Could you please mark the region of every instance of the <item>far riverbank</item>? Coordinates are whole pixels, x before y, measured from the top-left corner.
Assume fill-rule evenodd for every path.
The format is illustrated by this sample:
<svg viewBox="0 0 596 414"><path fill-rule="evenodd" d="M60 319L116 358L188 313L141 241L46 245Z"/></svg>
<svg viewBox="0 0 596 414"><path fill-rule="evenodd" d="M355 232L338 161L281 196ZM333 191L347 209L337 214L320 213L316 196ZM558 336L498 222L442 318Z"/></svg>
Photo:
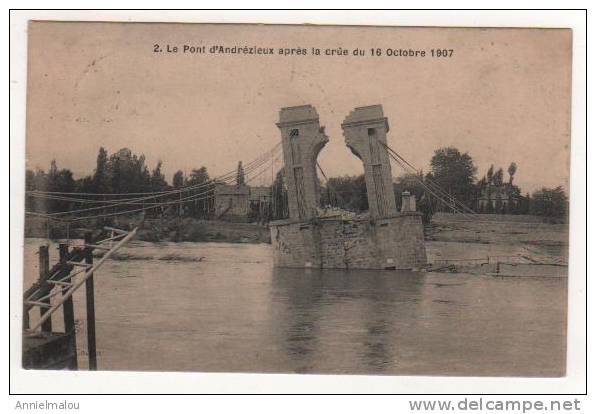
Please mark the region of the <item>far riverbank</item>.
<svg viewBox="0 0 596 414"><path fill-rule="evenodd" d="M240 243L270 243L270 237L269 230L266 224L229 222L213 220L202 220L190 218L182 218L146 219L142 221L135 221L122 217L108 223L90 222L76 222L68 225L64 222L48 221L42 218L33 217L26 220L25 225L25 237L30 238L34 237L55 239L80 238L87 229L95 229L107 225L124 229L131 229L138 226L139 228L135 239L142 241L156 242L160 241L167 242L217 242Z"/></svg>
<svg viewBox="0 0 596 414"><path fill-rule="evenodd" d="M425 238L429 264L457 262L461 261L475 263L479 260L489 257L501 257L503 262L509 262L511 258L527 258L525 262L533 260L543 263L553 262L566 264L568 253L568 223L549 223L537 216L492 215L479 215L474 219L464 219L460 216L444 213L436 213L429 224L425 226ZM60 222L49 222L41 218L27 218L25 228L25 237L34 237L55 239L80 238L86 229L98 228L105 225L128 229L138 226L137 240L151 242L216 242L239 243L270 243L270 233L266 224L250 223L239 223L211 220L201 220L190 218L179 218L146 219L140 222L121 217L107 223L96 222L67 224Z"/></svg>

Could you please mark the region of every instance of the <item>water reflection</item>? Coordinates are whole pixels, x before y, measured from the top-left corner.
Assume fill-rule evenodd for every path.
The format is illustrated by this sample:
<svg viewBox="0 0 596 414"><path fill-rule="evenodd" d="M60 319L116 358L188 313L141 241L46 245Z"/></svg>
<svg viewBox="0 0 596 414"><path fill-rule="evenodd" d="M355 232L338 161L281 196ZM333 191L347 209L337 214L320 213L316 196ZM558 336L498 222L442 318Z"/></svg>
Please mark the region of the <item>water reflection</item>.
<svg viewBox="0 0 596 414"><path fill-rule="evenodd" d="M399 320L408 317L405 313L417 312L411 309L404 313L403 305L417 306L424 281L424 274L404 271L400 272L390 272L355 270L348 271L336 270L275 269L273 275L271 300L281 302L284 306L277 308L282 312L274 320L279 325L272 329L280 333L284 351L293 363L297 372L313 371L313 362L325 357L326 349L320 349L328 344L335 344L339 352L347 341L352 342L356 337L358 342L352 357L368 371L383 372L388 368L396 365L399 345L395 340L400 334ZM349 313L350 319L344 318Z"/></svg>

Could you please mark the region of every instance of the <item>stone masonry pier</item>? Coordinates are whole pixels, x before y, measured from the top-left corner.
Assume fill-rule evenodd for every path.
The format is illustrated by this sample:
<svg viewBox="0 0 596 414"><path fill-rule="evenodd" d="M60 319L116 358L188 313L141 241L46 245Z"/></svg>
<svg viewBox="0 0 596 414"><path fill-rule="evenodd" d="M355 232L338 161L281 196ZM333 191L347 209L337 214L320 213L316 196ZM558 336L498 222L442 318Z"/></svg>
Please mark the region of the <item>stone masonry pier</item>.
<svg viewBox="0 0 596 414"><path fill-rule="evenodd" d="M365 218L319 217L317 213L319 205L319 185L316 173L316 158L328 139L319 123L319 117L314 107L308 105L296 107L284 108L280 111L280 121L277 125L281 131L284 156L284 178L288 191L289 219L271 222L270 226L275 266L286 267L336 269L418 269L426 265L426 255L421 214L415 211L415 200L411 198L399 214L396 210L389 157L384 146L389 125L380 105L356 108L346 118L342 124L347 146L363 161L369 206L369 216Z"/></svg>
<svg viewBox="0 0 596 414"><path fill-rule="evenodd" d="M426 254L424 246L424 237L420 213L412 212L375 220L367 219L355 219L323 218L306 222L277 221L271 224L271 239L274 250L274 265L281 267L296 267L338 269L418 269L426 265Z"/></svg>

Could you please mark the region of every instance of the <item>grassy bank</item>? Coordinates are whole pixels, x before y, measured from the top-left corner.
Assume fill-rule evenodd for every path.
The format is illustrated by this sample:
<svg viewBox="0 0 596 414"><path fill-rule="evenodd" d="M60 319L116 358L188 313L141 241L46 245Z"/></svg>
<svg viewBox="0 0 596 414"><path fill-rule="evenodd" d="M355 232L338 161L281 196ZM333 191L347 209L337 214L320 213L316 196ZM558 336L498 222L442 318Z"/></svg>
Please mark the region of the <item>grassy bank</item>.
<svg viewBox="0 0 596 414"><path fill-rule="evenodd" d="M270 243L269 229L263 225L251 223L232 223L220 221L201 220L190 218L176 219L146 219L142 221L135 221L122 217L117 220L106 222L91 221L68 224L54 221L50 222L41 218L27 218L25 225L25 237L37 237L57 239L62 238L80 238L87 229L95 229L107 225L124 229L139 228L135 239L143 241L164 241L219 242L242 243Z"/></svg>

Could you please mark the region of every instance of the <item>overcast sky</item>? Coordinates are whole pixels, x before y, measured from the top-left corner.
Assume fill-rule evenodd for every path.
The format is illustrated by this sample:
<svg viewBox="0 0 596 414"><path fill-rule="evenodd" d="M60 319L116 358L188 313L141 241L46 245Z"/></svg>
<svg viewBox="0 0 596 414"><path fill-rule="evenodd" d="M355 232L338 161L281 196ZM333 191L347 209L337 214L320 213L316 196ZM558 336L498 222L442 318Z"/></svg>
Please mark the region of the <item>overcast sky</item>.
<svg viewBox="0 0 596 414"><path fill-rule="evenodd" d="M178 168L187 172L204 164L213 177L235 168L238 160L250 161L281 140L276 124L280 107L309 104L316 107L330 140L318 158L328 176L362 173L361 163L345 145L340 124L352 108L382 103L391 128L388 137L389 145L418 167L427 170L434 150L443 146L454 146L472 156L482 176L491 163L506 169L513 160L519 165L516 180L524 192L546 186L567 185L569 168L571 36L570 30L380 28L170 24L55 23L40 22L29 25L29 58L27 130L27 167L47 169L52 158L79 177L93 171L99 145L112 153L123 147L145 154L150 168L161 158L168 182ZM165 53L166 44L182 49L183 45L210 45L310 48L362 48L368 53L366 57L221 55ZM415 49L445 48L454 50L452 58L370 57L370 48ZM154 44L159 44L163 53L154 53ZM402 174L394 165L393 175Z"/></svg>

